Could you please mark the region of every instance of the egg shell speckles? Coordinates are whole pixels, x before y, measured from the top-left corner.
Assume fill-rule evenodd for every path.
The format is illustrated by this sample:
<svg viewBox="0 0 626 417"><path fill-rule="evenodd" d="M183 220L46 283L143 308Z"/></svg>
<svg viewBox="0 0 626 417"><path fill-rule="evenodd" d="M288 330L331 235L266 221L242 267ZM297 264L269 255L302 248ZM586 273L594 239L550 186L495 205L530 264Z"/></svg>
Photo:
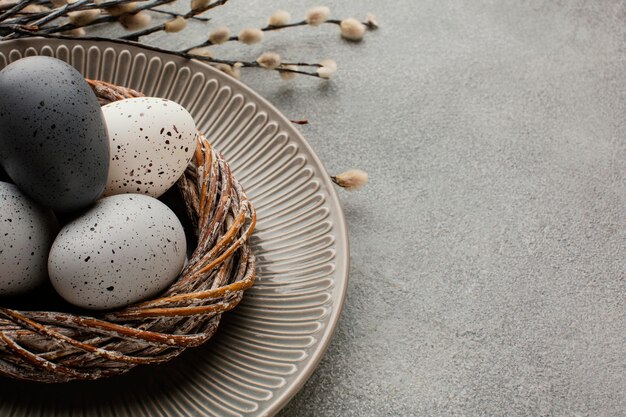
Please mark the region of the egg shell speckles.
<svg viewBox="0 0 626 417"><path fill-rule="evenodd" d="M111 103L102 108L109 132L110 154L109 172L104 194L106 196L125 193L135 193L159 197L169 189L183 174L194 152L197 132L194 120L187 110L175 102L163 98L142 97L122 100Z"/></svg>
<svg viewBox="0 0 626 417"><path fill-rule="evenodd" d="M15 295L29 291L47 280L47 267L48 253L59 227L55 217L51 210L39 206L19 190L16 185L0 182L0 296Z"/></svg>
<svg viewBox="0 0 626 417"><path fill-rule="evenodd" d="M73 211L86 207L100 196L106 183L109 159L109 148L105 122L96 97L79 72L63 61L46 56L35 56L17 60L0 71L0 163L18 187L37 202L58 211Z"/></svg>
<svg viewBox="0 0 626 417"><path fill-rule="evenodd" d="M85 214L63 227L52 246L48 262L49 275L54 288L67 301L80 307L99 310L121 307L159 294L175 280L182 269L186 258L186 242L183 227L174 213L165 205L152 197L134 194L125 194L102 198Z"/></svg>

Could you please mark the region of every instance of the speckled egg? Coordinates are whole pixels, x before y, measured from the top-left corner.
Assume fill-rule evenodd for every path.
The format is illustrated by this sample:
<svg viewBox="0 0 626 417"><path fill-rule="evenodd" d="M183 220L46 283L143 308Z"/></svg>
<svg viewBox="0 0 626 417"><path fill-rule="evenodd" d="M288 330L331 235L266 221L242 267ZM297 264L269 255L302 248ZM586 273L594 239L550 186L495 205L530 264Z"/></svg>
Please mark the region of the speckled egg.
<svg viewBox="0 0 626 417"><path fill-rule="evenodd" d="M6 67L0 73L0 163L20 189L40 204L61 211L73 211L87 206L100 196L105 186L109 159L109 148L105 123L96 97L79 72L71 66L58 59L42 56L22 58Z"/></svg>
<svg viewBox="0 0 626 417"><path fill-rule="evenodd" d="M110 156L109 172L104 195L131 193L143 194L158 197L173 185L183 173L195 150L195 140L197 132L194 120L187 110L175 102L161 98L144 97L121 100L111 103L102 108L109 132Z"/></svg>
<svg viewBox="0 0 626 417"><path fill-rule="evenodd" d="M48 263L50 279L57 292L67 301L80 307L99 310L121 307L159 294L175 280L183 267L186 257L186 241L182 225L174 213L165 205L152 197L134 194L126 194L102 198L84 214L64 227L59 233L51 248Z"/></svg>
<svg viewBox="0 0 626 417"><path fill-rule="evenodd" d="M16 185L0 182L0 296L15 295L29 291L47 280L47 267L48 253L58 229L58 224L52 211L39 206L19 190Z"/></svg>

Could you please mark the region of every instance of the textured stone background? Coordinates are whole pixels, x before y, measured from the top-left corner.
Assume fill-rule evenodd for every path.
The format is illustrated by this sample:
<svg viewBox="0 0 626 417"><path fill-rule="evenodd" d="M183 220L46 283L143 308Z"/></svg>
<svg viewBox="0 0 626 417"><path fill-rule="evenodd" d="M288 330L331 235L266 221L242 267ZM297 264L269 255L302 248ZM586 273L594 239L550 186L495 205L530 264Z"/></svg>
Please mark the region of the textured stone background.
<svg viewBox="0 0 626 417"><path fill-rule="evenodd" d="M245 72L243 79L291 118L308 118L311 124L300 129L332 173L355 166L369 171L372 183L359 193L340 192L350 231L352 265L347 300L335 337L317 371L279 417L334 416L500 415L599 416L626 416L626 74L626 6L620 1L555 1L327 0L337 18L374 11L383 27L358 45L340 41L334 27L296 29L285 36L269 35L262 46L241 48L241 57L254 59L261 50L272 49L291 59L336 58L341 70L329 84L305 77L286 84L273 75ZM300 16L314 1L251 1L247 7L234 1L214 14L217 20L257 24L278 7Z"/></svg>

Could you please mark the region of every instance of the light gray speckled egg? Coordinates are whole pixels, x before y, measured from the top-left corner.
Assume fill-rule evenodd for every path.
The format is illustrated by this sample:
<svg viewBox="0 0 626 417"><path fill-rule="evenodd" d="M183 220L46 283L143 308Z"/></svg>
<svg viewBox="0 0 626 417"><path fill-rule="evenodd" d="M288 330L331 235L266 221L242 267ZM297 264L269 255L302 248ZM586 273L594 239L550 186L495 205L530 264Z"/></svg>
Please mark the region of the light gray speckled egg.
<svg viewBox="0 0 626 417"><path fill-rule="evenodd" d="M135 193L159 197L177 181L185 170L195 150L195 140L197 132L194 120L187 110L175 102L163 98L142 97L122 100L111 103L102 108L109 133L110 159L108 177L104 193L106 196L125 193Z"/></svg>
<svg viewBox="0 0 626 417"><path fill-rule="evenodd" d="M83 215L67 225L60 231L51 248L48 263L49 274L53 286L64 299L75 305L90 309L109 309L123 306L158 295L176 279L186 260L186 242L183 227L174 213L164 204L152 197L134 194L125 194L102 198Z"/></svg>
<svg viewBox="0 0 626 417"><path fill-rule="evenodd" d="M59 227L56 219L52 211L39 206L24 194L13 184L0 182L0 296L15 295L29 291L47 280L47 267L48 253Z"/></svg>

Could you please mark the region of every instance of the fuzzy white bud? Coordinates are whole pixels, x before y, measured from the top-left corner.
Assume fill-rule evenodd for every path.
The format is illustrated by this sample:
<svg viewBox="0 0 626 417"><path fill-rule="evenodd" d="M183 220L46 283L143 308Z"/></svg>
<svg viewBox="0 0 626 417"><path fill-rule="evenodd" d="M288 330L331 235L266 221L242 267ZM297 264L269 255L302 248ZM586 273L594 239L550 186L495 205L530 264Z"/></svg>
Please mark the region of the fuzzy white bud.
<svg viewBox="0 0 626 417"><path fill-rule="evenodd" d="M321 67L317 68L317 73L319 77L325 79L329 79L335 73L337 69L337 65L335 61L331 59L325 59L320 62Z"/></svg>
<svg viewBox="0 0 626 417"><path fill-rule="evenodd" d="M79 27L84 26L90 23L96 19L100 16L100 10L96 9L92 9L90 10L84 10L72 12L68 13L70 23L74 25Z"/></svg>
<svg viewBox="0 0 626 417"><path fill-rule="evenodd" d="M371 29L376 29L380 26L379 25L374 14L372 13L367 13L365 19L367 23Z"/></svg>
<svg viewBox="0 0 626 417"><path fill-rule="evenodd" d="M352 169L337 175L331 178L335 184L350 191L356 190L364 186L368 181L368 175L365 171L358 169Z"/></svg>
<svg viewBox="0 0 626 417"><path fill-rule="evenodd" d="M220 64L215 64L214 67L219 70L236 79L240 79L240 74L239 67L235 65L236 66L231 66L227 64L219 63Z"/></svg>
<svg viewBox="0 0 626 417"><path fill-rule="evenodd" d="M86 33L85 29L81 27L82 28L76 28L64 31L63 34L65 35L77 37L81 37L86 35Z"/></svg>
<svg viewBox="0 0 626 417"><path fill-rule="evenodd" d="M130 2L132 3L125 3L113 6L106 8L106 10L110 15L114 16L118 16L122 15L126 13L130 13L134 11L136 7L136 3L134 2Z"/></svg>
<svg viewBox="0 0 626 417"><path fill-rule="evenodd" d="M280 57L277 53L271 52L264 52L257 58L256 62L263 68L269 69L273 69L277 68L280 64Z"/></svg>
<svg viewBox="0 0 626 417"><path fill-rule="evenodd" d="M365 25L353 18L348 18L341 21L340 26L341 36L349 40L354 41L358 41L362 39L366 29Z"/></svg>
<svg viewBox="0 0 626 417"><path fill-rule="evenodd" d="M191 0L190 6L191 10L196 10L203 9L207 7L209 3L209 0Z"/></svg>
<svg viewBox="0 0 626 417"><path fill-rule="evenodd" d="M42 5L34 4L29 4L21 10L21 12L26 13L37 13L46 12L50 10L48 7Z"/></svg>
<svg viewBox="0 0 626 417"><path fill-rule="evenodd" d="M330 59L325 59L321 61L318 63L324 67L328 68L334 72L336 71L338 67L336 62L334 60Z"/></svg>
<svg viewBox="0 0 626 417"><path fill-rule="evenodd" d="M289 24L290 20L291 20L291 16L289 12L282 10L277 10L269 17L268 21L268 25L271 26L283 26Z"/></svg>
<svg viewBox="0 0 626 417"><path fill-rule="evenodd" d="M330 79L332 75L335 71L330 68L324 67L319 67L316 71L317 75L321 78L326 79Z"/></svg>
<svg viewBox="0 0 626 417"><path fill-rule="evenodd" d="M151 15L144 11L139 12L134 14L125 14L121 15L118 19L121 24L127 29L133 31L141 29L147 27L151 20Z"/></svg>
<svg viewBox="0 0 626 417"><path fill-rule="evenodd" d="M290 80L296 77L297 74L293 72L287 71L282 71L282 69L291 70L298 70L298 67L294 65L285 65L280 67L279 71L279 75L281 79L286 80Z"/></svg>
<svg viewBox="0 0 626 417"><path fill-rule="evenodd" d="M308 10L305 19L306 23L312 26L317 26L325 22L330 16L330 9L325 6L320 6L318 7L314 7Z"/></svg>
<svg viewBox="0 0 626 417"><path fill-rule="evenodd" d="M164 24L164 29L166 33L176 33L181 31L186 27L187 21L181 16L177 16L177 17L169 21Z"/></svg>
<svg viewBox="0 0 626 417"><path fill-rule="evenodd" d="M230 35L230 31L229 31L228 27L218 27L209 33L209 35L208 39L210 43L215 45L224 43L225 42L229 39Z"/></svg>
<svg viewBox="0 0 626 417"><path fill-rule="evenodd" d="M246 28L241 31L238 35L238 40L245 44L252 44L260 42L263 38L263 33L260 29L252 28Z"/></svg>
<svg viewBox="0 0 626 417"><path fill-rule="evenodd" d="M208 58L213 58L214 56L213 51L207 48L194 48L187 52L191 55L200 56Z"/></svg>

